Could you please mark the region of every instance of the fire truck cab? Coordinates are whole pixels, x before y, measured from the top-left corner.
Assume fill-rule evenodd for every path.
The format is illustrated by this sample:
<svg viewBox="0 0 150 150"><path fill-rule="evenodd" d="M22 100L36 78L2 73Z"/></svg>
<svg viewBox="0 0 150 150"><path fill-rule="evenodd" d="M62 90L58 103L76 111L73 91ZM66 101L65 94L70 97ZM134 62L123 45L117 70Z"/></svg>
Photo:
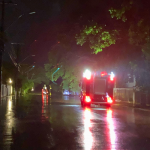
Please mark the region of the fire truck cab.
<svg viewBox="0 0 150 150"><path fill-rule="evenodd" d="M92 104L96 104L105 105L109 107L110 107L113 102L113 97L114 79L115 77L113 72L112 72L108 74L107 72L103 71L104 72L99 72L93 73L88 70L87 70L83 73L83 77L81 83L80 82L81 88L81 92L80 97L81 105L82 107L86 106L90 106Z"/></svg>

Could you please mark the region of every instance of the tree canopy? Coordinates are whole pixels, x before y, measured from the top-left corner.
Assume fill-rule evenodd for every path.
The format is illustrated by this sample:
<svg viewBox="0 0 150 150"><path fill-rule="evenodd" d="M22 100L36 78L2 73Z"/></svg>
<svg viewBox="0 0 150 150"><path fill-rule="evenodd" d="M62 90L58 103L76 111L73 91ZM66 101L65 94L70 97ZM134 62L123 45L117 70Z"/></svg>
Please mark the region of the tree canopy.
<svg viewBox="0 0 150 150"><path fill-rule="evenodd" d="M116 18L118 20L120 19L124 22L124 26L126 26L128 38L128 42L136 48L136 51L132 50L131 55L134 51L134 55L137 55L135 54L140 53L136 56L138 57L134 57L130 59L131 68L133 72L136 76L137 81L137 85L142 87L145 88L150 88L148 82L150 79L150 75L149 77L150 71L150 66L149 68L150 61L149 57L150 51L150 44L149 46L150 40L150 32L149 27L150 29L150 23L149 19L150 11L149 7L150 5L148 2L148 1L143 0L145 1L137 0L139 1L132 0L128 0L130 1L127 1L120 6L120 8L113 8L113 7L109 10L112 18Z"/></svg>
<svg viewBox="0 0 150 150"><path fill-rule="evenodd" d="M113 30L109 31L104 27L97 25L97 22L95 25L85 26L85 27L76 37L77 44L81 45L81 46L85 43L87 42L90 48L93 49L93 53L97 54L97 53L102 51L104 48L108 47L113 44L115 44L118 32L116 31L118 30Z"/></svg>
<svg viewBox="0 0 150 150"><path fill-rule="evenodd" d="M84 70L87 66L88 68L90 67L92 68L94 61L87 57L81 56L83 57L81 57L77 55L79 53L75 52L74 53L72 52L67 50L60 45L58 44L57 46L52 49L51 50L49 53L49 63L47 64L45 64L46 75L52 82L56 82L60 77L62 80L61 84L62 88L62 89L75 91L79 91L79 83L82 76L83 69ZM91 62L92 60L92 64Z"/></svg>

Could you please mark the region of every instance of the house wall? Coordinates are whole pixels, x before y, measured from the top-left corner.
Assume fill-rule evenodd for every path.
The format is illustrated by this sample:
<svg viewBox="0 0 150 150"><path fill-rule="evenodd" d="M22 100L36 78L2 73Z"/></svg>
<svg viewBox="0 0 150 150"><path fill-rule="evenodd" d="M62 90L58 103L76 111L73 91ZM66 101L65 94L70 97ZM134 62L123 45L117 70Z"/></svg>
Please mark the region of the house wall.
<svg viewBox="0 0 150 150"><path fill-rule="evenodd" d="M13 91L12 85L8 85L2 84L1 87L1 97L12 95L12 91Z"/></svg>

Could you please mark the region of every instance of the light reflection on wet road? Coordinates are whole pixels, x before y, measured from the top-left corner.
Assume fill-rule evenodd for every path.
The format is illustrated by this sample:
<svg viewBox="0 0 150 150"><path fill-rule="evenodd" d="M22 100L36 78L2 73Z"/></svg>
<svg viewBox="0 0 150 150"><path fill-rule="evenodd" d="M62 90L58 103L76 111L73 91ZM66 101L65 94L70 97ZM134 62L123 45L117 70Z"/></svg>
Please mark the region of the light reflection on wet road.
<svg viewBox="0 0 150 150"><path fill-rule="evenodd" d="M111 145L110 149L116 149L115 145L117 141L116 138L115 128L114 130L115 126L112 116L112 110L111 109L107 109L107 125L109 132L108 130L109 134L109 138L110 144Z"/></svg>
<svg viewBox="0 0 150 150"><path fill-rule="evenodd" d="M6 149L7 150L46 150L50 149L55 150L97 150L101 149L108 150L128 149L141 150L146 150L150 149L150 111L142 111L142 110L124 107L114 106L111 108L100 107L92 106L92 108L84 108L84 109L80 107L79 97L71 97L67 96L61 97L53 97L51 98L47 96L33 96L16 102L12 97L0 101L0 150Z"/></svg>
<svg viewBox="0 0 150 150"><path fill-rule="evenodd" d="M92 128L91 119L91 114L92 116L91 112L91 109L89 108L85 108L84 113L84 120L83 118L84 122L84 144L85 150L90 150L92 148L93 138L92 131L91 133L90 128Z"/></svg>

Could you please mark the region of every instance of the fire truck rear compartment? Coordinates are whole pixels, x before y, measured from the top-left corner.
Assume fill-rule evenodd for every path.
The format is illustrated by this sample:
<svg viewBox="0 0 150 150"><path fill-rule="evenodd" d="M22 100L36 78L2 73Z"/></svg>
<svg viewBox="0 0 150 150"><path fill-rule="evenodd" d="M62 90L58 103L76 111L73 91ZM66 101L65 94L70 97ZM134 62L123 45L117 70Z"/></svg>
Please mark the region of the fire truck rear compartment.
<svg viewBox="0 0 150 150"><path fill-rule="evenodd" d="M94 84L94 95L98 95L100 97L102 95L106 95L106 79L96 78L95 77ZM97 99L97 96L96 97Z"/></svg>
<svg viewBox="0 0 150 150"><path fill-rule="evenodd" d="M101 102L105 102L106 104L107 100L107 99L105 95L94 95L92 101L92 103L96 102L95 103Z"/></svg>

